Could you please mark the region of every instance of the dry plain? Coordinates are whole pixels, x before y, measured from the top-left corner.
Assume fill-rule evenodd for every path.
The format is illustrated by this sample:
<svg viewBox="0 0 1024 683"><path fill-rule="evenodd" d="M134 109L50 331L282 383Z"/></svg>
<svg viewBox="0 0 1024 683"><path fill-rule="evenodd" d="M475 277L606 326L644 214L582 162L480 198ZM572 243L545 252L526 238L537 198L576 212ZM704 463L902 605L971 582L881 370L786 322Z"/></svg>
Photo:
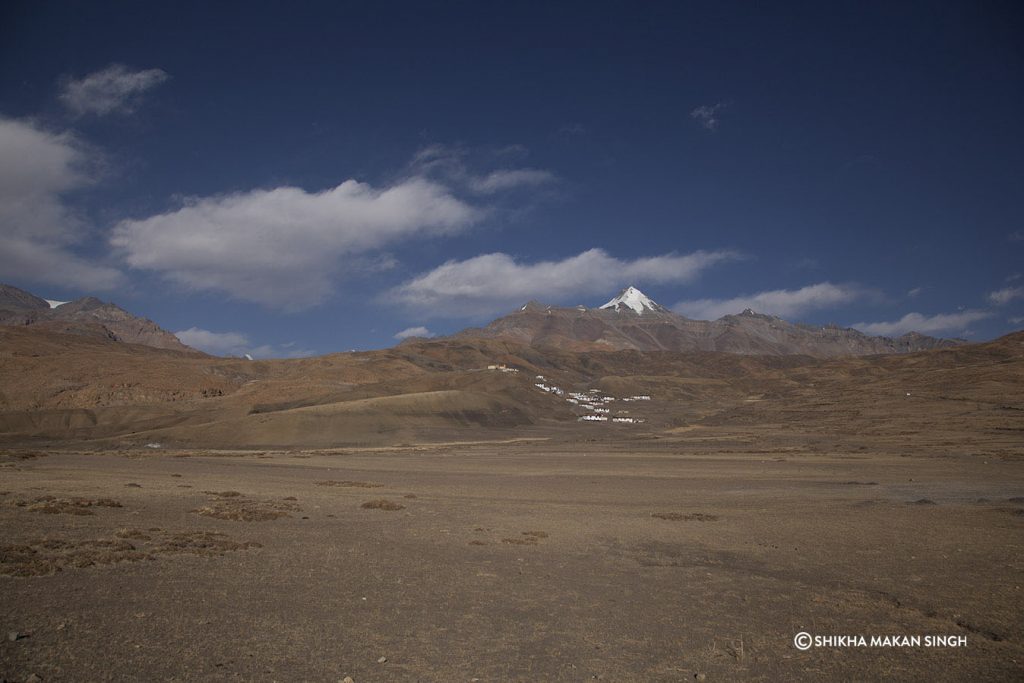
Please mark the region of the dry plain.
<svg viewBox="0 0 1024 683"><path fill-rule="evenodd" d="M4 630L23 636L1 644L4 674L11 680L186 680L576 680L770 680L871 679L930 680L1013 680L1024 672L1023 471L1018 460L949 453L906 457L896 453L815 451L777 433L707 428L658 439L596 443L553 439L373 450L237 453L59 451L23 460L12 450L3 471L4 572L2 587ZM967 636L966 647L947 649L794 649L791 639L800 630L818 634L954 634ZM32 509L44 495L59 501L117 501L69 510ZM397 510L363 508L380 498L403 506Z"/></svg>
<svg viewBox="0 0 1024 683"><path fill-rule="evenodd" d="M440 342L377 353L251 364L14 332L0 357L0 390L6 402L0 428L0 677L10 681L194 680L353 681L1021 680L1024 670L1024 334L987 344L901 356L829 361L735 357L542 354L519 347ZM640 425L581 424L556 399L535 389L531 372L543 372L565 387L597 386L618 396L646 388L655 395ZM948 635L967 638L960 648L793 647L798 632L824 636ZM531 371L504 377L474 369L499 352ZM273 440L299 438L312 442L278 446ZM317 441L357 441L327 449Z"/></svg>

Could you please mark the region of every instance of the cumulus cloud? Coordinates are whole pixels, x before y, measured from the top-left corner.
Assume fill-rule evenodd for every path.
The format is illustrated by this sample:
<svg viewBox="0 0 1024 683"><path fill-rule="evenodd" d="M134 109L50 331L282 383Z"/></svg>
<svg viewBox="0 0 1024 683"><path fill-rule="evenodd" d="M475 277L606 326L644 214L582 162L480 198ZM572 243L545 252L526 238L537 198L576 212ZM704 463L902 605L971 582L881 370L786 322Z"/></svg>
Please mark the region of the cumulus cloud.
<svg viewBox="0 0 1024 683"><path fill-rule="evenodd" d="M161 69L132 70L122 64L114 64L79 79L65 79L58 98L69 110L78 115L90 114L100 116L116 113L125 114L133 112L137 107L143 94L167 80L170 76Z"/></svg>
<svg viewBox="0 0 1024 683"><path fill-rule="evenodd" d="M402 340L412 337L419 337L430 338L436 336L429 329L423 326L419 326L415 327L411 327L403 330L395 334L394 338Z"/></svg>
<svg viewBox="0 0 1024 683"><path fill-rule="evenodd" d="M989 293L988 298L990 302L996 305L1004 305L1018 299L1024 299L1024 287L1007 287L1002 289Z"/></svg>
<svg viewBox="0 0 1024 683"><path fill-rule="evenodd" d="M843 284L839 285L827 282L823 282L792 290L778 289L726 299L701 299L680 302L671 308L676 312L693 319L714 320L726 315L738 313L748 308L760 313L775 315L784 318L794 318L811 311L824 309L852 302L866 295L868 291L858 285Z"/></svg>
<svg viewBox="0 0 1024 683"><path fill-rule="evenodd" d="M0 235L0 270L7 279L35 281L96 291L112 289L120 283L121 275L116 269L93 263L75 254L72 249L88 235L87 226L65 202L65 194L90 184L91 179L90 164L94 161L85 146L69 134L48 132L30 122L0 118Z"/></svg>
<svg viewBox="0 0 1024 683"><path fill-rule="evenodd" d="M741 257L734 251L699 251L685 255L672 254L628 260L614 258L601 249L592 249L559 261L544 261L531 264L520 263L506 253L485 254L462 261L450 261L391 290L386 299L415 309L422 316L470 318L496 313L535 298L551 303L564 302L570 297L593 296L614 291L628 283L682 283L694 280L705 270L715 265Z"/></svg>
<svg viewBox="0 0 1024 683"><path fill-rule="evenodd" d="M352 265L365 265L360 255L399 241L420 236L452 235L477 221L482 211L455 197L448 188L425 178L410 178L381 189L351 179L322 192L309 192L292 186L187 200L180 208L144 219L120 221L112 232L111 243L132 268L154 271L189 289L222 291L236 298L286 310L300 310L316 305L332 292L334 278Z"/></svg>
<svg viewBox="0 0 1024 683"><path fill-rule="evenodd" d="M315 353L310 350L298 348L294 342L276 347L272 345L256 345L252 343L247 335L239 332L216 332L194 327L174 333L180 341L187 345L213 355L242 357L248 355L254 358L294 358L311 356Z"/></svg>
<svg viewBox="0 0 1024 683"><path fill-rule="evenodd" d="M981 310L968 309L954 313L927 316L914 312L905 315L897 321L868 323L856 323L850 326L867 334L887 336L896 336L911 332L917 332L925 334L950 333L962 333L969 324L992 316L992 312Z"/></svg>
<svg viewBox="0 0 1024 683"><path fill-rule="evenodd" d="M698 107L691 111L690 116L706 129L712 131L717 129L720 121L718 117L718 112L724 108L725 104L720 102L714 105L703 105Z"/></svg>

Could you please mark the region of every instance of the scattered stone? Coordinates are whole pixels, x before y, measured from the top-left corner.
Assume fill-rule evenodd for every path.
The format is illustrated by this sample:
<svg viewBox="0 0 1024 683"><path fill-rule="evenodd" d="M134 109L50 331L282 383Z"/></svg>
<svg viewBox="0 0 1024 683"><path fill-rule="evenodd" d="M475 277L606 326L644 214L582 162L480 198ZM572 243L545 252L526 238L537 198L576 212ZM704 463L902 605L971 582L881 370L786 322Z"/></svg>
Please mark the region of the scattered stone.
<svg viewBox="0 0 1024 683"><path fill-rule="evenodd" d="M41 683L43 679L34 673L32 673L25 679L25 683Z"/></svg>
<svg viewBox="0 0 1024 683"><path fill-rule="evenodd" d="M143 487L139 484L135 483L129 483L125 484L125 487L137 488L141 488Z"/></svg>
<svg viewBox="0 0 1024 683"><path fill-rule="evenodd" d="M700 673L696 673L694 676L695 680L700 681L704 681L706 678L706 674L705 674L701 672Z"/></svg>
<svg viewBox="0 0 1024 683"><path fill-rule="evenodd" d="M8 639L10 642L14 642L27 636L23 635L17 631L9 631L8 634Z"/></svg>
<svg viewBox="0 0 1024 683"><path fill-rule="evenodd" d="M382 656L376 661L380 664L386 663L387 662L387 658L386 656Z"/></svg>
<svg viewBox="0 0 1024 683"><path fill-rule="evenodd" d="M340 683L355 683L353 678L349 676L347 676L341 680Z"/></svg>

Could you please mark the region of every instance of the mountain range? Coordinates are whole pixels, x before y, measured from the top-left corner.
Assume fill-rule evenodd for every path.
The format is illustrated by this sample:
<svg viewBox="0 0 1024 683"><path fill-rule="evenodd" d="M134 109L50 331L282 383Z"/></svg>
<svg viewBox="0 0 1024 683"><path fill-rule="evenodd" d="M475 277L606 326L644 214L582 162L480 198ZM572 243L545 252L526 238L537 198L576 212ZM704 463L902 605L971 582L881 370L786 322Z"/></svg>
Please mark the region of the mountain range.
<svg viewBox="0 0 1024 683"><path fill-rule="evenodd" d="M94 297L85 297L69 302L51 302L10 285L0 284L0 325L15 326L31 326L37 329L144 345L157 348L198 353L181 342L176 336L160 327L153 321L135 316L114 304L104 302Z"/></svg>
<svg viewBox="0 0 1024 683"><path fill-rule="evenodd" d="M572 351L617 350L662 351L719 351L750 355L788 355L799 354L822 358L912 352L953 346L965 343L963 339L940 339L913 332L895 338L871 336L854 329L834 325L818 326L790 323L778 317L757 313L750 309L712 321L693 320L677 314L658 304L634 287L628 287L599 308L578 307L555 307L532 301L517 311L493 321L485 327L468 329L456 334L456 338L502 339L538 347L550 347Z"/></svg>
<svg viewBox="0 0 1024 683"><path fill-rule="evenodd" d="M963 344L963 339L941 339L912 332L896 338L871 336L854 329L834 325L818 326L790 323L778 317L747 310L712 321L693 320L676 314L648 297L632 285L598 308L552 306L533 301L481 328L468 328L449 337L453 339L491 339L509 341L532 347L574 351L718 351L748 355L804 355L821 358L914 352ZM90 296L67 302L52 302L10 285L0 284L0 325L31 326L43 330L112 340L164 349L198 353L152 321L135 316L116 305Z"/></svg>

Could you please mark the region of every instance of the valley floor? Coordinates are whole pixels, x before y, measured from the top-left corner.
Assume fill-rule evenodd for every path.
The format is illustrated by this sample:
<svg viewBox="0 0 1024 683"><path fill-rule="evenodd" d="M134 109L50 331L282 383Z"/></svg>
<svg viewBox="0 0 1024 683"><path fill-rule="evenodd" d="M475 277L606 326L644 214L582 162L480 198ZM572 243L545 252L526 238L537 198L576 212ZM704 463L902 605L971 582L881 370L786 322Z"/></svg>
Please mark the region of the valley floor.
<svg viewBox="0 0 1024 683"><path fill-rule="evenodd" d="M204 452L186 451L9 451L0 457L0 626L0 677L10 680L147 680L480 681L876 680L1020 680L1024 675L1024 464L1019 447L993 457L962 447L912 455L884 448L810 447L782 431L744 434L725 428L703 428L632 441L571 441L565 437L497 443L331 451ZM967 645L945 648L793 647L797 632L823 636L965 635Z"/></svg>

